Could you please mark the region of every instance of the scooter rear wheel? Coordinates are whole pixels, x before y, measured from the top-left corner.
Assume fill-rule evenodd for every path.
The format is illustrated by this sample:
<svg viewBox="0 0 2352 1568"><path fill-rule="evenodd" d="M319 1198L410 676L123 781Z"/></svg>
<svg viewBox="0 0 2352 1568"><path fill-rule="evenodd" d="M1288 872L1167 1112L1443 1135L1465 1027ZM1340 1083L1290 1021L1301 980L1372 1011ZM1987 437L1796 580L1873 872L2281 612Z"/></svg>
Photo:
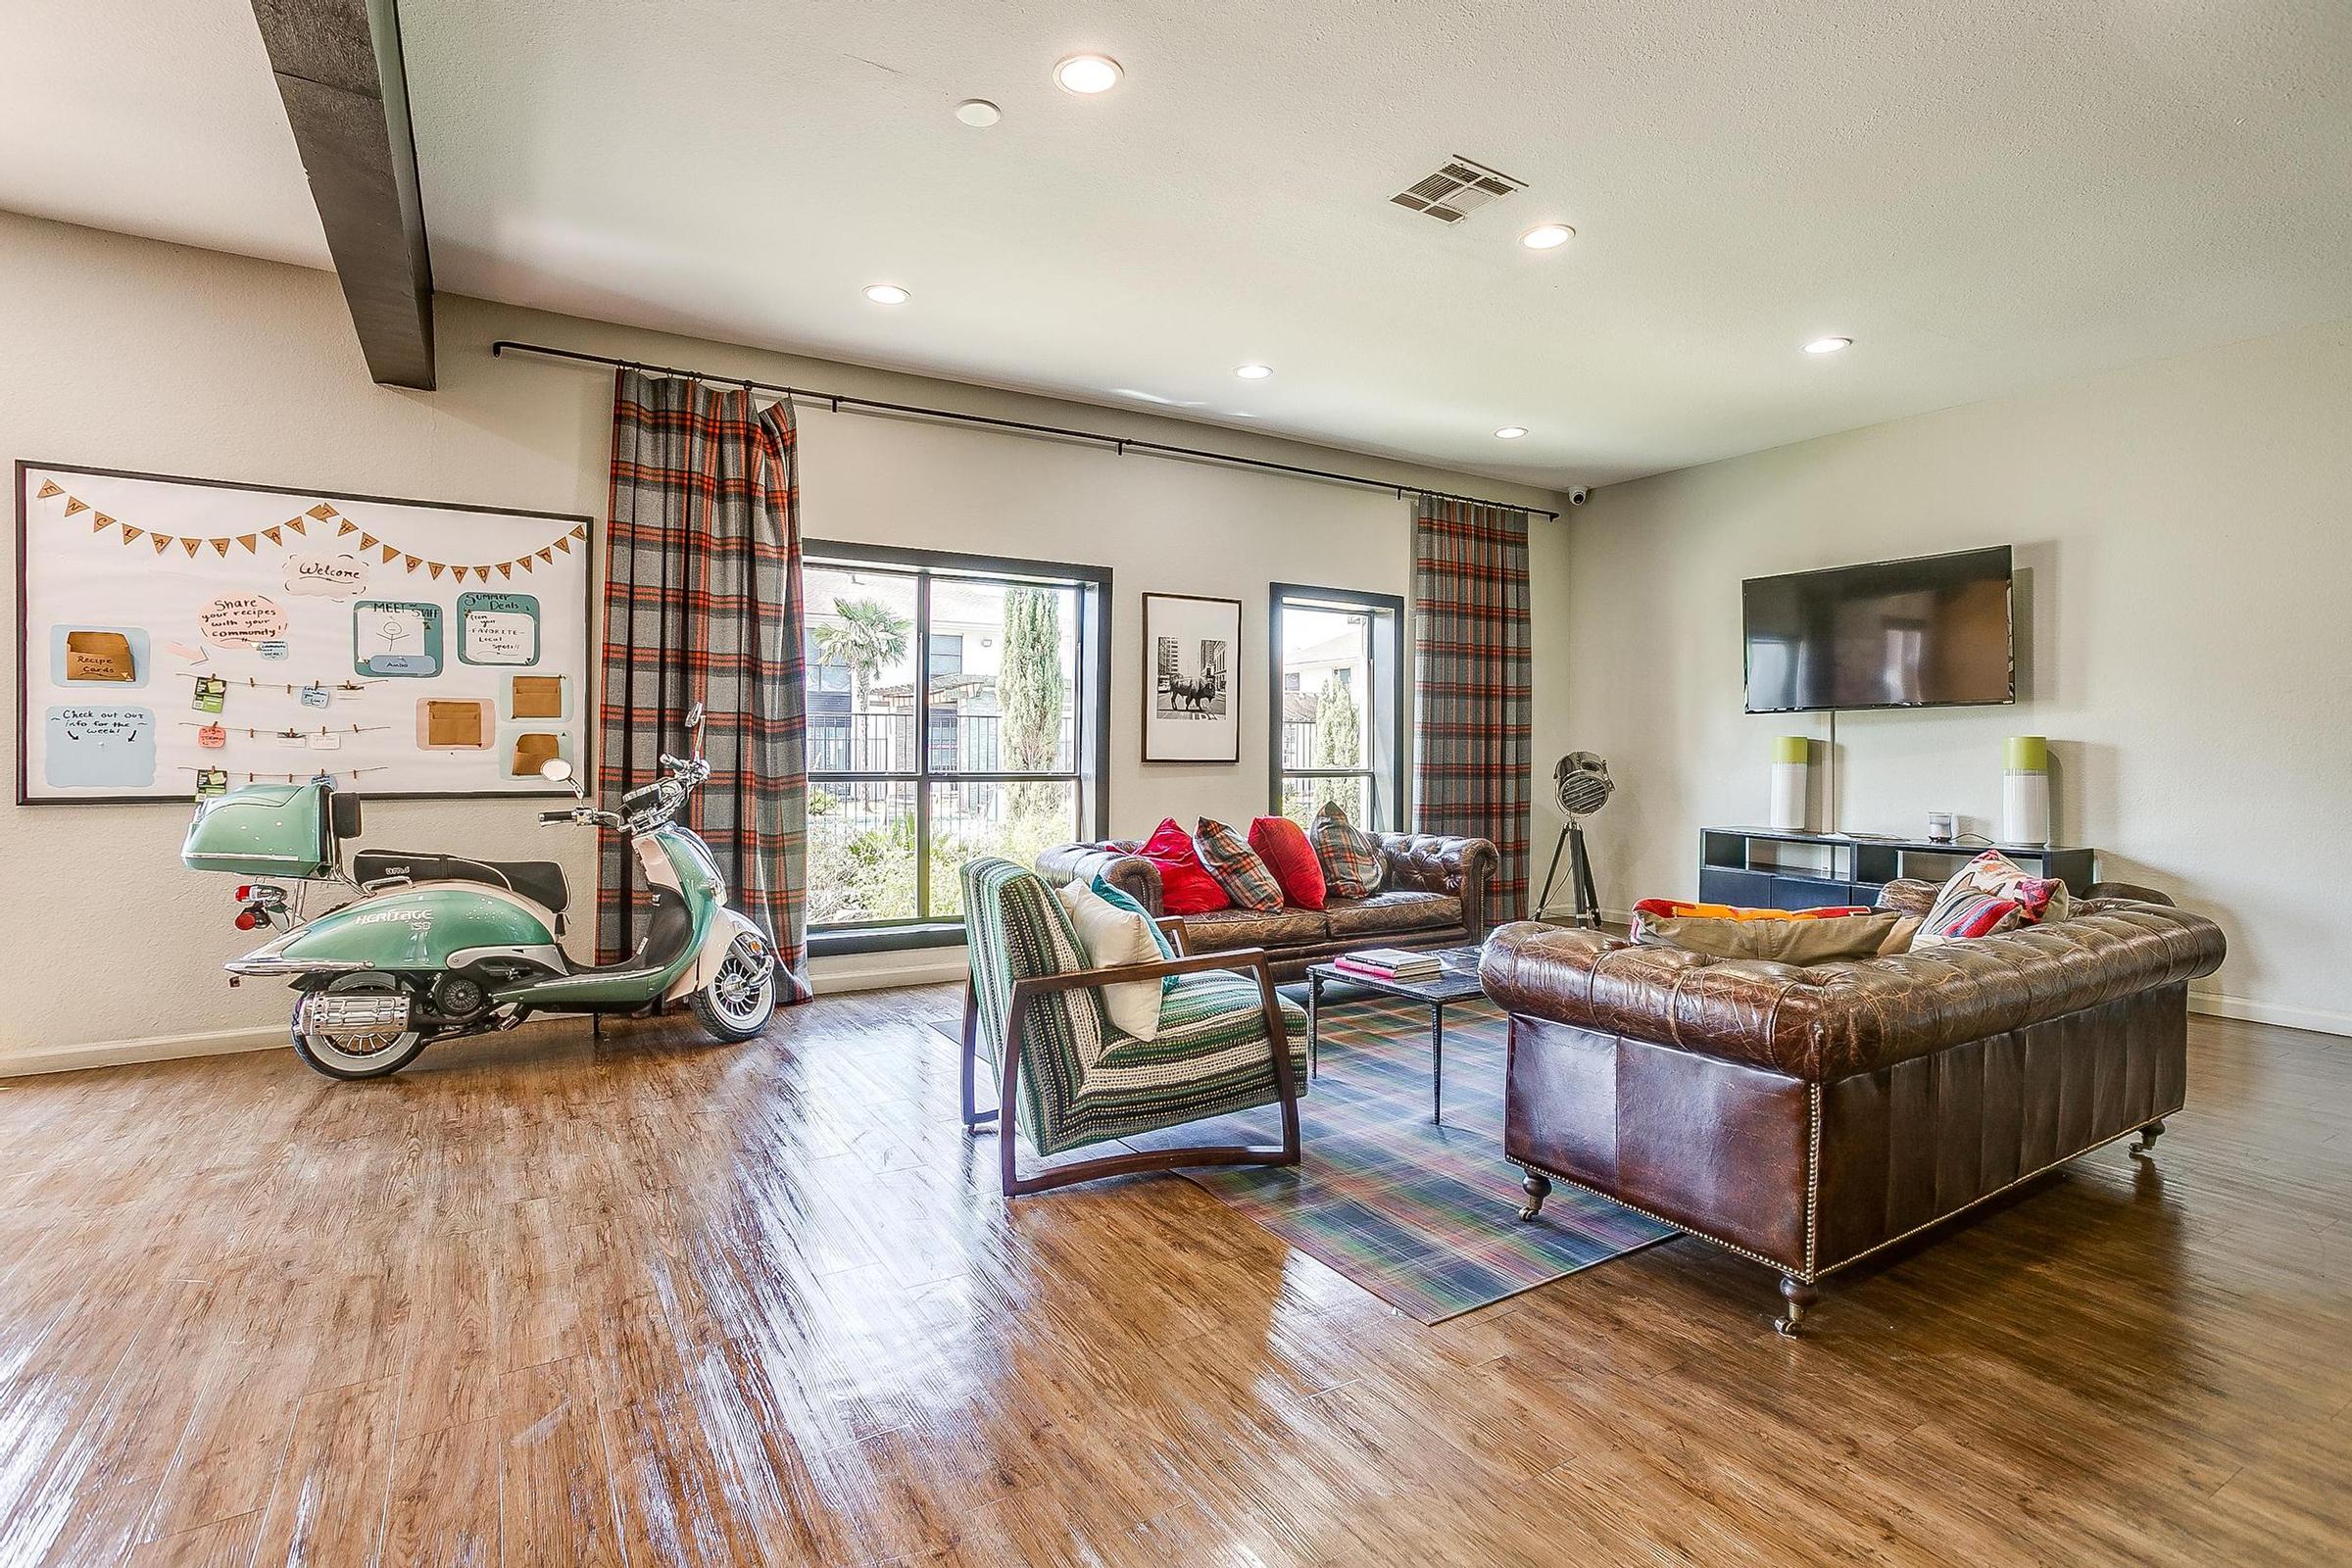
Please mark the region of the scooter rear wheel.
<svg viewBox="0 0 2352 1568"><path fill-rule="evenodd" d="M421 1031L412 1028L406 1031L337 1032L312 1027L308 1016L313 996L324 993L310 993L298 1000L292 1016L291 1041L298 1055L309 1067L330 1078L348 1081L383 1077L401 1070L421 1053L428 1041ZM358 990L399 990L399 982L386 975L350 975L332 982L324 991L340 993Z"/></svg>
<svg viewBox="0 0 2352 1568"><path fill-rule="evenodd" d="M711 1036L726 1042L742 1042L760 1034L772 1016L777 1000L775 966L772 953L764 942L747 932L737 935L717 972L708 984L690 995L690 1005L700 1023Z"/></svg>

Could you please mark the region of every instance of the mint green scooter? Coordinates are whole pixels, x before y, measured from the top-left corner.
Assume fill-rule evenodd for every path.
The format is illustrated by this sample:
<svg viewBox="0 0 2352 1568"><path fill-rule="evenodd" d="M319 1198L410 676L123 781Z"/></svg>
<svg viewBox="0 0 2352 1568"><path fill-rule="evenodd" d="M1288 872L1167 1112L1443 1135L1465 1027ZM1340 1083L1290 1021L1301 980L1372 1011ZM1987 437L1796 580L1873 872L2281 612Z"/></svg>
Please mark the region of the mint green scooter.
<svg viewBox="0 0 2352 1568"><path fill-rule="evenodd" d="M707 1032L725 1042L750 1040L767 1025L777 999L773 948L752 920L726 906L726 885L706 844L673 818L710 769L699 755L683 760L663 755L657 780L620 798L619 814L590 808L567 760L551 759L540 774L573 789L574 808L539 813L540 823L610 827L629 836L655 900L648 934L628 959L607 967L575 967L559 944L568 892L561 865L551 861L495 861L379 850L358 852L345 871L341 843L360 834L360 801L322 776L301 785L254 785L200 802L181 853L188 867L296 882L292 894L276 880L255 880L237 888L239 928L291 927L267 945L223 965L233 977L287 977L300 994L292 1015L292 1045L309 1066L337 1079L375 1078L399 1071L432 1042L514 1027L536 1012L645 1014L683 998ZM360 896L306 921L302 916L303 882L340 884ZM699 727L699 704L686 722Z"/></svg>

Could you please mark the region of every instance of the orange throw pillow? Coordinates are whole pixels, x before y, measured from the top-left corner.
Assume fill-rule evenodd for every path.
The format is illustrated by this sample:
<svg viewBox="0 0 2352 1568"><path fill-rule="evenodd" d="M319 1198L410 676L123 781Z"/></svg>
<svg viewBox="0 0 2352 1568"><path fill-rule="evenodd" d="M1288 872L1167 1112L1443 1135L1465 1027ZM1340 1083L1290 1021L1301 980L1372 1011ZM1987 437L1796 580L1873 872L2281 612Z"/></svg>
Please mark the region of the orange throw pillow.
<svg viewBox="0 0 2352 1568"><path fill-rule="evenodd" d="M1319 911L1326 906L1327 887L1320 863L1302 826L1286 817L1260 816L1251 822L1248 831L1248 844L1265 863L1281 888L1288 906Z"/></svg>

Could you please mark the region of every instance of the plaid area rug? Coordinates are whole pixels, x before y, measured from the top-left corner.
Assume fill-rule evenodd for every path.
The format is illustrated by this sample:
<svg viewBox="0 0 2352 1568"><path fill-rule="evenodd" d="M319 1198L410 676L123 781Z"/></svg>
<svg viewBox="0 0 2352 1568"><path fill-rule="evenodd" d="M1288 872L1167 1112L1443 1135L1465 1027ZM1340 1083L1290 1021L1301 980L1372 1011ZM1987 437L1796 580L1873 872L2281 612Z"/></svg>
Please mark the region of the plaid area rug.
<svg viewBox="0 0 2352 1568"><path fill-rule="evenodd" d="M1423 1324L1444 1321L1680 1233L1567 1185L1556 1186L1536 1223L1518 1221L1520 1171L1503 1159L1501 1142L1505 1020L1481 1001L1446 1007L1444 1123L1432 1124L1427 1010L1371 996L1338 997L1327 991L1323 1006L1319 1074L1300 1102L1302 1156L1297 1168L1205 1167L1181 1173L1244 1214ZM1270 1108L1127 1140L1135 1149L1215 1142L1276 1142L1280 1123ZM933 1026L953 1038L954 1024Z"/></svg>

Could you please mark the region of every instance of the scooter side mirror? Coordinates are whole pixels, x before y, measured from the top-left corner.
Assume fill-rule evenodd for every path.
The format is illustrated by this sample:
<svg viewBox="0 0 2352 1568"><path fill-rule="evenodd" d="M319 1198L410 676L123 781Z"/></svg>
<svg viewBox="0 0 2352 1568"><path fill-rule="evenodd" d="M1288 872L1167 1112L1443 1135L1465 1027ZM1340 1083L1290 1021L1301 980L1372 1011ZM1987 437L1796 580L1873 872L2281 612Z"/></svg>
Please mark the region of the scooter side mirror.
<svg viewBox="0 0 2352 1568"><path fill-rule="evenodd" d="M566 759L556 757L545 760L539 770L540 776L551 782L567 784L576 800L585 800L585 792L575 773L572 763Z"/></svg>
<svg viewBox="0 0 2352 1568"><path fill-rule="evenodd" d="M703 703L697 702L690 709L684 719L684 727L691 732L703 726L705 715L705 709Z"/></svg>

